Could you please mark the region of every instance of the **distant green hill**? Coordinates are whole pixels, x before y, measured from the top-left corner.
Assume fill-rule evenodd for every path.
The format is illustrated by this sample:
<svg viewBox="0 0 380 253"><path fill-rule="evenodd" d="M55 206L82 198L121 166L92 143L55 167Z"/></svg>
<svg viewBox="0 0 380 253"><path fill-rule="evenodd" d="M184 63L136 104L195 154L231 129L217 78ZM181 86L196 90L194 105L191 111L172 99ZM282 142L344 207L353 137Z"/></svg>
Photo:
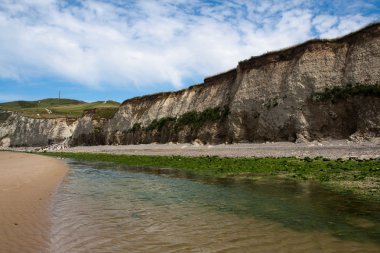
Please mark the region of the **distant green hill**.
<svg viewBox="0 0 380 253"><path fill-rule="evenodd" d="M38 118L52 118L63 117L76 118L82 116L84 110L95 109L95 113L99 113L99 117L108 118L112 117L116 111L120 104L117 102L109 100L110 101L100 101L88 103L83 101L76 100L70 99L65 99L49 98L36 101L17 101L2 103L0 103L0 109L12 111L16 111L20 112L24 115L29 117Z"/></svg>

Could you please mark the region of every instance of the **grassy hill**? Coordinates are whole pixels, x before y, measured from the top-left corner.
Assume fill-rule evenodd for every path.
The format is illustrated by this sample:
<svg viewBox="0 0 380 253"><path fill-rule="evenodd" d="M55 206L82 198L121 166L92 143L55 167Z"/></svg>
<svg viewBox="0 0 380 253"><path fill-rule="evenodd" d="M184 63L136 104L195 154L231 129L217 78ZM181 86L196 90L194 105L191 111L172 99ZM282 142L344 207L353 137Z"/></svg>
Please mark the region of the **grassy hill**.
<svg viewBox="0 0 380 253"><path fill-rule="evenodd" d="M94 109L103 118L111 118L118 108L120 103L113 101L99 101L90 103L82 101L70 99L65 99L49 98L45 99L36 101L16 101L4 103L0 103L0 109L11 111L16 111L20 112L24 115L29 117L38 118L54 118L63 117L76 118L81 116L85 110Z"/></svg>

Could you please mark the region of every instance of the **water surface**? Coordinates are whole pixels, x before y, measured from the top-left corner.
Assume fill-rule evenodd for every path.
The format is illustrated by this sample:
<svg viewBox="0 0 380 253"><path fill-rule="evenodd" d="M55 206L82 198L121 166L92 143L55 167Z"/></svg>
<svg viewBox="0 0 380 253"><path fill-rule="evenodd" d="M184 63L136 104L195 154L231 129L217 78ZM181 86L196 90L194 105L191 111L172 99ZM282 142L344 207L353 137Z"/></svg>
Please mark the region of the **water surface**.
<svg viewBox="0 0 380 253"><path fill-rule="evenodd" d="M234 182L209 178L199 178L178 173L141 173L139 169L100 163L66 160L71 169L55 197L53 205L53 226L51 246L51 252L287 252L380 252L380 203L360 201L348 195L336 194L310 183L296 183L291 181L243 182Z"/></svg>

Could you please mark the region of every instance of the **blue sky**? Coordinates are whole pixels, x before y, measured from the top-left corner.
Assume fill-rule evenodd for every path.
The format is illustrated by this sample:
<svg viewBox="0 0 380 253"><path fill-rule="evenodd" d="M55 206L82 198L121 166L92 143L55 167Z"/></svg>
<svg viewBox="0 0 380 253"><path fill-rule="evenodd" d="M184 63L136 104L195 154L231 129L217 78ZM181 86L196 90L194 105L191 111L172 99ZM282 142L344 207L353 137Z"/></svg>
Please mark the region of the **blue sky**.
<svg viewBox="0 0 380 253"><path fill-rule="evenodd" d="M203 82L203 78L235 67L239 61L273 50L284 48L314 38L333 38L356 30L372 22L378 22L380 18L380 0L323 0L319 1L303 0L230 1L172 0L153 1L147 0L134 1L112 0L0 0L0 102L16 100L35 100L50 97L57 97L60 90L63 97L90 101L110 99L120 101L136 96L162 91L178 90L193 84Z"/></svg>

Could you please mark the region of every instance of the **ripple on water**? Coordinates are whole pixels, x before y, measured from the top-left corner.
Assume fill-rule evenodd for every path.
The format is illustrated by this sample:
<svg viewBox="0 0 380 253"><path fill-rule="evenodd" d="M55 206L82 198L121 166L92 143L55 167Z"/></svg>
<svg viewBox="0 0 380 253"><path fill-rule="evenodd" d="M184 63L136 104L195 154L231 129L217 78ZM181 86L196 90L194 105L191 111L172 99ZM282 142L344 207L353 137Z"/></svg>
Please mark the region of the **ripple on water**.
<svg viewBox="0 0 380 253"><path fill-rule="evenodd" d="M167 175L161 176L150 173L139 173L119 167L98 163L82 163L66 160L72 169L65 179L54 199L51 252L275 252L380 252L380 208L378 203L364 203L326 191L313 184L297 184L293 182L267 182L244 184L210 181L206 179L188 179Z"/></svg>

